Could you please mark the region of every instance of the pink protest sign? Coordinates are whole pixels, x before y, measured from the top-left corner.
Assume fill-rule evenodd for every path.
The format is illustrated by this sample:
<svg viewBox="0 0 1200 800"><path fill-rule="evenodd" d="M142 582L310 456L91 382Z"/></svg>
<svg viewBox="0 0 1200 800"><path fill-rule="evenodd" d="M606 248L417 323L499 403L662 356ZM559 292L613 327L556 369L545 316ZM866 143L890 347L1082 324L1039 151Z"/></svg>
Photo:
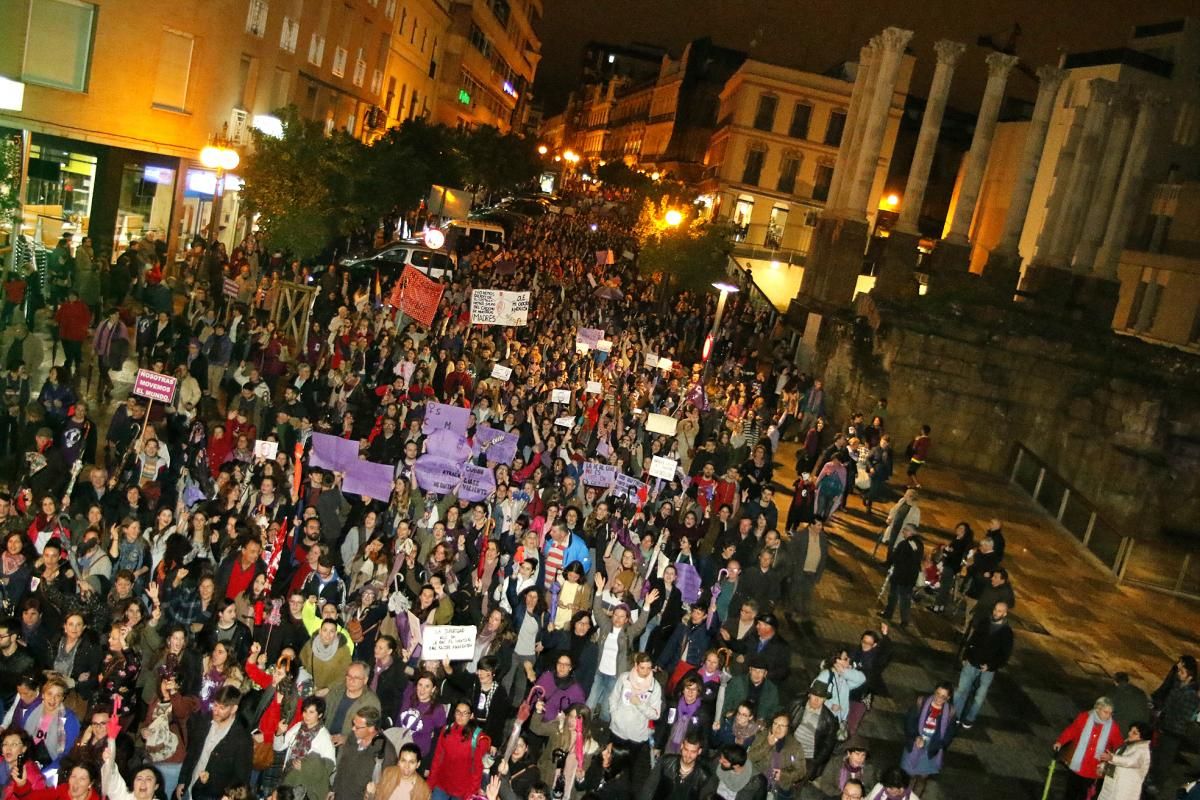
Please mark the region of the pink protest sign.
<svg viewBox="0 0 1200 800"><path fill-rule="evenodd" d="M171 403L177 382L174 377L144 369L139 369L135 379L133 394L152 400L165 403Z"/></svg>

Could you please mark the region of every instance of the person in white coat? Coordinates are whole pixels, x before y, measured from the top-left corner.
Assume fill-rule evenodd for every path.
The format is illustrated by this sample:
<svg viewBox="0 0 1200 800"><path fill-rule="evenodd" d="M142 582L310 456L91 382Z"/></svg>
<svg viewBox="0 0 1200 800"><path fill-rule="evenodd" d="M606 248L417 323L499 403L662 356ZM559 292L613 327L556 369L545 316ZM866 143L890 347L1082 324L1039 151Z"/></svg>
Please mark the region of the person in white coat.
<svg viewBox="0 0 1200 800"><path fill-rule="evenodd" d="M623 749L638 750L650 739L653 724L661 714L663 698L661 685L654 677L652 660L648 654L639 652L632 657L632 668L618 677L607 700L611 732Z"/></svg>
<svg viewBox="0 0 1200 800"><path fill-rule="evenodd" d="M1114 751L1105 752L1098 758L1104 765L1104 780L1097 800L1139 800L1142 794L1144 780L1149 770L1151 761L1150 740L1151 729L1148 723L1134 722L1129 725L1125 742Z"/></svg>

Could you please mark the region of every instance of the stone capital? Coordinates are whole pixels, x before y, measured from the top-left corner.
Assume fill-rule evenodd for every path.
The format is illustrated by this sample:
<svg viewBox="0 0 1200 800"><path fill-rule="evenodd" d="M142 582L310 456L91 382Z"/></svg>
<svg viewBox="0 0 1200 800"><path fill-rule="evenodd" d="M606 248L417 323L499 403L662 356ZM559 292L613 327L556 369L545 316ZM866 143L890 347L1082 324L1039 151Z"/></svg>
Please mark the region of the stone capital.
<svg viewBox="0 0 1200 800"><path fill-rule="evenodd" d="M1090 97L1089 104L1093 102L1100 104L1108 103L1116 95L1117 85L1115 82L1106 79L1098 78L1094 78L1089 83Z"/></svg>
<svg viewBox="0 0 1200 800"><path fill-rule="evenodd" d="M1052 65L1043 65L1037 69L1037 76L1039 80L1039 91L1055 92L1056 93L1067 75L1067 71Z"/></svg>
<svg viewBox="0 0 1200 800"><path fill-rule="evenodd" d="M961 43L950 40L943 39L938 41L934 44L934 48L937 58L937 62L939 66L944 65L952 68L955 67L965 50L965 45Z"/></svg>
<svg viewBox="0 0 1200 800"><path fill-rule="evenodd" d="M1017 56L999 52L993 52L987 56L986 61L989 73L989 80L996 78L1006 78L1011 69L1017 64L1019 60Z"/></svg>
<svg viewBox="0 0 1200 800"><path fill-rule="evenodd" d="M880 46L884 51L902 54L915 32L895 27L888 27L880 34L878 38Z"/></svg>

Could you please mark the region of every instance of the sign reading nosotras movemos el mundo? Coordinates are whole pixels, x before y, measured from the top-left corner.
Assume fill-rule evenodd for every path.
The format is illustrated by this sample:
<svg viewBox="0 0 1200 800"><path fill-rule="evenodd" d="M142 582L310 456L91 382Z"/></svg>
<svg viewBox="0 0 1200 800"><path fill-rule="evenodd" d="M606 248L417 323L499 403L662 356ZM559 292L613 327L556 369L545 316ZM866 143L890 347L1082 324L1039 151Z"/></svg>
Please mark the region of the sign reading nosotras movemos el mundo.
<svg viewBox="0 0 1200 800"><path fill-rule="evenodd" d="M136 395L159 402L168 403L172 401L177 381L174 377L144 369L139 369L136 376L133 391Z"/></svg>

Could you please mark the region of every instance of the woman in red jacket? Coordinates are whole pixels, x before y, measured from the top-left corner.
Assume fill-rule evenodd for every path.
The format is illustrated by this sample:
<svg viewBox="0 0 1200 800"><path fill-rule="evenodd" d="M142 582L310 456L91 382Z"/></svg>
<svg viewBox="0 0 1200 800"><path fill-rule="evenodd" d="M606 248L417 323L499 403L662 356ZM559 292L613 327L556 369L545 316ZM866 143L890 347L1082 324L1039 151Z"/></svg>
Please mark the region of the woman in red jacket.
<svg viewBox="0 0 1200 800"><path fill-rule="evenodd" d="M1124 741L1117 722L1113 718L1113 704L1107 697L1100 697L1090 712L1081 712L1076 718L1060 735L1054 745L1055 753L1074 742L1066 761L1069 770L1064 800L1085 800L1099 775L1100 767L1100 758L1107 751L1115 751Z"/></svg>
<svg viewBox="0 0 1200 800"><path fill-rule="evenodd" d="M483 758L491 749L491 740L473 720L471 706L465 702L458 702L454 708L454 722L443 730L435 748L428 783L432 791L432 800L466 800L479 792L483 774Z"/></svg>

